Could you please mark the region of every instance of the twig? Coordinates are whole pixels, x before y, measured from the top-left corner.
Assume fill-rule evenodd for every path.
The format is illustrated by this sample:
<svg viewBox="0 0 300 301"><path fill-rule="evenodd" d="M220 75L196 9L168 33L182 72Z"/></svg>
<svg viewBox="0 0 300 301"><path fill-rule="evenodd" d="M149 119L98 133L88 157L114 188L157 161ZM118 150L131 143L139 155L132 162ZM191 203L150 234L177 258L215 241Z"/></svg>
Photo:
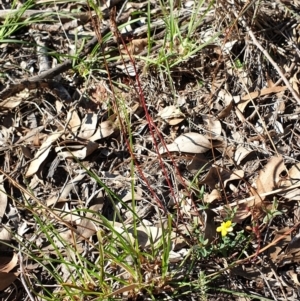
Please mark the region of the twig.
<svg viewBox="0 0 300 301"><path fill-rule="evenodd" d="M269 262L270 266L270 267L274 276L279 284L282 294L284 298L284 300L288 300L287 296L286 295L285 291L282 284L282 280L280 278L282 277L278 277L276 270L272 261Z"/></svg>
<svg viewBox="0 0 300 301"><path fill-rule="evenodd" d="M256 263L253 263L255 268L256 268L261 275L261 276L263 279L268 288L270 293L272 296L274 300L274 301L278 301L278 300L275 295L271 287L270 286L269 282L265 275L259 268Z"/></svg>
<svg viewBox="0 0 300 301"><path fill-rule="evenodd" d="M80 20L80 22L85 23L89 21L91 17L90 13L73 13L69 11L55 11L57 10L50 11L32 10L28 9L18 16L18 21L24 21L30 18L36 18L45 20L56 21L58 20L63 23L66 23L76 19ZM20 14L20 9L9 9L7 10L0 10L0 21L4 21L8 18L14 18L14 16ZM101 9L103 18L109 17L109 8L110 8L120 3L123 0L114 0L110 1L109 5L104 5L99 9ZM148 2L140 3L140 7L146 6Z"/></svg>
<svg viewBox="0 0 300 301"><path fill-rule="evenodd" d="M63 24L61 23L55 24L51 24L39 23L30 25L30 28L35 30L51 32L52 32L71 31L79 26L79 23L77 19L76 19L69 22ZM79 33L82 34L82 32Z"/></svg>
<svg viewBox="0 0 300 301"><path fill-rule="evenodd" d="M57 21L59 19L57 18L58 12L56 11L51 11L31 10L26 10L21 16L17 16L19 21L24 21L30 18L37 18L45 20ZM61 11L59 17L62 23L66 23L71 21L75 19L79 19L82 23L86 23L90 18L89 14L85 13L73 13L66 11L65 12ZM16 15L20 13L20 10L16 9L11 9L9 10L0 10L0 21L4 21L8 18L14 18L15 16Z"/></svg>
<svg viewBox="0 0 300 301"><path fill-rule="evenodd" d="M41 33L34 30L29 30L29 32L32 36L34 39L36 43L36 50L38 58L39 71L39 75L40 74L50 69L50 61L48 55L48 51L45 43L42 39L42 35Z"/></svg>
<svg viewBox="0 0 300 301"><path fill-rule="evenodd" d="M35 299L31 293L25 280L24 273L25 275L25 271L23 265L23 258L21 250L21 246L19 243L19 250L18 254L20 267L20 278L24 288L28 296L31 301L35 301Z"/></svg>
<svg viewBox="0 0 300 301"><path fill-rule="evenodd" d="M219 211L225 209L223 208L228 206L231 207L235 206L255 200L256 197L258 196L262 198L263 197L275 194L286 192L293 189L298 188L300 187L300 183L298 183L287 187L285 187L275 190L260 194L257 194L257 196L253 196L228 204L220 206L214 209L214 210Z"/></svg>
<svg viewBox="0 0 300 301"><path fill-rule="evenodd" d="M273 66L276 70L293 96L300 105L300 100L299 96L296 92L292 87L287 79L279 67L269 54L262 46L257 40L253 32L247 24L243 17L240 17L241 22L249 34L253 42L257 47L265 56ZM234 14L237 19L239 17L237 12L235 11L233 11Z"/></svg>

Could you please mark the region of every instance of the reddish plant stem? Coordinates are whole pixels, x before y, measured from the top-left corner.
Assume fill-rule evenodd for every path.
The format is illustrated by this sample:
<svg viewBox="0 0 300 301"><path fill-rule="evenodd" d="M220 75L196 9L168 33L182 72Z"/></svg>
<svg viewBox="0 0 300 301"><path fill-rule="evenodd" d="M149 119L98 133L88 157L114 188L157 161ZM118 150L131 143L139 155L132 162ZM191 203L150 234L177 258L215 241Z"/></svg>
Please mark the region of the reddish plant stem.
<svg viewBox="0 0 300 301"><path fill-rule="evenodd" d="M160 132L157 128L150 115L147 107L143 91L136 67L135 62L127 47L127 46L118 30L115 20L115 9L112 9L112 12L110 22L111 30L114 35L116 40L122 42L123 46L127 53L130 61L133 67L135 74L136 81L138 89L137 88L137 93L139 96L140 101L144 110L149 129L158 158L161 167L171 193L175 203L178 204L174 191L173 187L171 183L166 169L161 155L159 152L159 148L156 139L155 134L159 138L163 146L167 149L165 142ZM160 207L167 211L166 207L162 204L158 197L151 187L148 181L144 175L142 170L140 166L136 161L133 153L129 146L129 144L127 141L127 145L130 152L132 158L135 162L140 175L147 184L148 187L152 194L155 198ZM168 149L167 152L176 171L182 183L184 183L179 171L173 158ZM178 217L183 220L182 215L180 209L180 205L177 206ZM196 210L195 203L193 205ZM192 200L190 194L189 196ZM123 61L122 54L121 56Z"/></svg>
<svg viewBox="0 0 300 301"><path fill-rule="evenodd" d="M119 31L116 23L116 19L115 8L111 9L110 28L116 42L121 41L128 55L135 72L135 77L137 86L136 90L145 113L146 119L148 123L150 133L152 137L154 146L156 151L158 155L159 162L166 180L172 196L174 200L177 205L177 211L178 215L177 217L183 220L182 214L180 210L180 207L176 198L172 184L170 180L161 155L159 152L159 148L156 139L156 135L160 140L163 146L167 149L165 142L161 134L157 128L150 115L148 111L143 91L141 85L140 79L138 75L136 67L135 62L128 49ZM152 188L149 182L145 176L141 167L137 161L130 144L126 136L126 128L121 118L116 98L114 92L113 94L114 108L118 117L121 129L125 139L124 139L132 160L134 163L141 177L146 184L151 194L152 194L160 208L162 208L166 214L168 211L166 207L159 198ZM98 24L94 21L93 23L96 35L98 39L99 44L102 45L102 38L101 31ZM112 82L108 68L108 65L105 59L105 55L103 47L101 47L102 52L105 66L108 76L108 78L111 88L113 88ZM169 156L176 172L180 179L183 184L184 182L173 158L169 151L167 150ZM192 204L196 212L198 212L189 192L189 196L192 200ZM122 55L121 53L122 61L123 59Z"/></svg>

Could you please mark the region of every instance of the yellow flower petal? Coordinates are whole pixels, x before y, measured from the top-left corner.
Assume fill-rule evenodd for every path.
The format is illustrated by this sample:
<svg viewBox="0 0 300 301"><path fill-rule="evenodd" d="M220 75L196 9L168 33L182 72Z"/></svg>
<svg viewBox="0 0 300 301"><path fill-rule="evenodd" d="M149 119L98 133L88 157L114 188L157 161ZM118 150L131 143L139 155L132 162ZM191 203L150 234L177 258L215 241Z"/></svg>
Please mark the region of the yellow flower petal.
<svg viewBox="0 0 300 301"><path fill-rule="evenodd" d="M221 234L223 237L227 235L227 229L223 228Z"/></svg>
<svg viewBox="0 0 300 301"><path fill-rule="evenodd" d="M226 221L225 226L227 228L229 228L231 225L232 224L231 221Z"/></svg>
<svg viewBox="0 0 300 301"><path fill-rule="evenodd" d="M221 232L221 234L223 237L227 235L227 233L233 231L232 222L230 221L225 221L227 222L223 222L222 221L221 226L217 227L217 232Z"/></svg>
<svg viewBox="0 0 300 301"><path fill-rule="evenodd" d="M233 227L229 227L228 229L227 227L227 232L232 232L233 231Z"/></svg>

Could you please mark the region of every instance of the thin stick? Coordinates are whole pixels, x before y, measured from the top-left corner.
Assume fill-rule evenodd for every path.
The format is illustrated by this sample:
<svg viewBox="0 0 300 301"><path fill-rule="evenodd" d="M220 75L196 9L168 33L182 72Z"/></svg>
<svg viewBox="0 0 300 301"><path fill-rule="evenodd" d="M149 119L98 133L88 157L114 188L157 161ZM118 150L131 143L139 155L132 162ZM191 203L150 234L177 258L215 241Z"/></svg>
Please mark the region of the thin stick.
<svg viewBox="0 0 300 301"><path fill-rule="evenodd" d="M300 187L300 183L298 183L287 187L285 187L275 190L260 194L258 194L256 195L262 198L263 197L275 194L286 192L293 189L298 188ZM214 210L219 211L223 209L228 206L231 207L236 206L241 204L246 203L255 199L256 197L256 196L253 196L237 201L230 204L220 206L214 209Z"/></svg>
<svg viewBox="0 0 300 301"><path fill-rule="evenodd" d="M299 96L296 92L292 87L287 79L279 67L271 57L269 54L262 46L257 40L253 32L247 24L243 17L239 19L241 20L243 26L245 27L251 38L253 42L257 47L265 56L273 66L276 70L284 82L286 86L287 86L291 93L298 103L299 104L300 104L300 100ZM234 15L238 18L238 15L236 11L233 11Z"/></svg>
<svg viewBox="0 0 300 301"><path fill-rule="evenodd" d="M18 16L18 21L28 21L27 19L33 18L37 18L49 21L54 21L58 20L58 12L56 11L51 11L31 10L27 10L24 12ZM60 15L59 16L60 21L63 23L69 22L75 19L79 19L82 23L86 23L88 22L90 18L89 14L85 13L73 13L66 11L61 11ZM0 21L2 22L6 20L8 18L13 18L18 14L20 14L20 10L18 9L10 9L6 10L1 10L0 13Z"/></svg>
<svg viewBox="0 0 300 301"><path fill-rule="evenodd" d="M26 282L25 277L25 272L23 264L23 258L21 250L21 246L19 244L19 250L18 254L20 267L20 278L24 288L27 294L27 295L31 301L35 301L35 299L31 293L31 292Z"/></svg>

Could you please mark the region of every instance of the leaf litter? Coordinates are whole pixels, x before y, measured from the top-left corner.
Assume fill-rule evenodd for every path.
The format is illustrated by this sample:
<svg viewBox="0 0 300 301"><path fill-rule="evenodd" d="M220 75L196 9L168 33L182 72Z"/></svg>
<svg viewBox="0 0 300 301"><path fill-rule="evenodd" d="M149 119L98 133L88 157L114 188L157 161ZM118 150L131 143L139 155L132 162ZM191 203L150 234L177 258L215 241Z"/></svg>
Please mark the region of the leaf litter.
<svg viewBox="0 0 300 301"><path fill-rule="evenodd" d="M1 241L0 286L3 296L16 295L15 283L21 288L21 300L26 298L26 280L35 293L44 296L43 286L53 282L56 269L61 272L61 283L50 292L55 295L62 294L61 284L75 288L71 275L80 283L75 266L70 267L67 262L76 262L79 255L90 263L88 270L102 260L105 281L111 282L112 289L105 293L100 281L90 273L84 300L91 300L96 292L103 299L113 296L127 300L142 298L148 301L152 285L155 298L166 298L174 292L174 300L193 300L200 297L204 300L240 300L233 294L221 293L221 289L272 300L299 300L299 169L299 103L293 92L299 93L298 45L299 7L296 1L246 3L242 1L206 3L198 7L196 1L183 1L164 11L157 1L124 4L115 0L119 24L127 30L121 30L124 44L107 31L106 23L111 7L101 6L104 20L97 25L105 40L93 58L91 50L97 43L95 25L88 13L77 14L80 24L66 24L69 20L60 19L68 36L64 36L56 17L42 25L31 21L25 27L35 28L26 34L21 30L14 34L25 43L23 48L11 41L2 44L0 54L1 75L0 82L0 138L1 160L0 195ZM232 240L241 233L248 239L246 244L216 250L223 240L215 229L228 220L234 223ZM173 283L185 281L197 288L199 270L209 279L217 272L219 277L203 293L196 289L189 292ZM182 30L172 37L164 20L166 12L173 13ZM67 4L57 3L59 9L68 13L77 9L86 12L90 9L86 3L72 1ZM134 250L141 250L140 283L136 282ZM67 61L71 49L80 50L78 62ZM162 276L166 253L169 257L168 273ZM230 266L235 278L228 282L225 269ZM45 6L38 0L33 8L42 13ZM143 16L149 7L151 21L148 25ZM258 43L273 57L274 63L260 50ZM42 279L40 287L33 282L34 277ZM123 261L112 261L119 252ZM59 65L50 49L61 59ZM84 46L87 37L91 37L88 47ZM256 38L252 38L247 23ZM37 41L37 47L32 47L32 41ZM54 262L63 257L65 262ZM55 8L49 0L49 8ZM200 22L192 23L194 17Z"/></svg>

